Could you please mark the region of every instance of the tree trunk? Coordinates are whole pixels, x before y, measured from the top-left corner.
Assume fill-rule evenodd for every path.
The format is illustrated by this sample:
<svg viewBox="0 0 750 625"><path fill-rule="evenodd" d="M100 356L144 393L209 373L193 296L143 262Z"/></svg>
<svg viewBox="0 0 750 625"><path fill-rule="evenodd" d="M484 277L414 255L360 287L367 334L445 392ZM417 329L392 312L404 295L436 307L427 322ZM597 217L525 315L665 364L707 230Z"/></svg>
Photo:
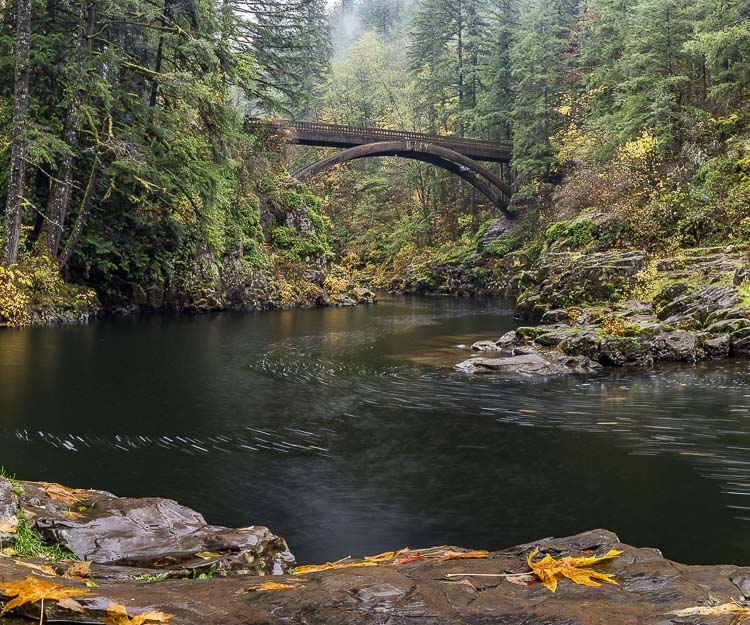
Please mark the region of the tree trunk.
<svg viewBox="0 0 750 625"><path fill-rule="evenodd" d="M78 126L80 118L81 90L79 82L82 78L84 49L90 53L91 47L90 35L95 32L96 18L95 2L89 7L86 0L82 0L80 8L79 33L75 54L76 82L67 107L64 130L64 140L69 149L68 153L64 155L58 170L57 178L53 182L53 187L49 207L49 221L47 225L46 244L48 255L52 261L56 261L72 193L74 156L78 145Z"/></svg>
<svg viewBox="0 0 750 625"><path fill-rule="evenodd" d="M31 19L31 0L18 0L17 13L17 30L13 125L10 170L6 208L5 241L3 260L9 266L17 261L20 238L24 197L24 189L26 162L28 150L26 131L29 101L29 66Z"/></svg>

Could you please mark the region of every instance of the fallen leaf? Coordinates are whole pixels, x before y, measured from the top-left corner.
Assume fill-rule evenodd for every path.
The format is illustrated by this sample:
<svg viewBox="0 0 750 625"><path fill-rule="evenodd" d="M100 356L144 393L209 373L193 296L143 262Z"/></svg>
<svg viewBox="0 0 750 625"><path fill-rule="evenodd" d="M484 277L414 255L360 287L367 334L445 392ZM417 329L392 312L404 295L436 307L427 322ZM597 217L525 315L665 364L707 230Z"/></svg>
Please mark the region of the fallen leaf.
<svg viewBox="0 0 750 625"><path fill-rule="evenodd" d="M296 588L303 588L304 584L299 583L279 582L264 582L257 585L247 587L245 591L260 592L264 592Z"/></svg>
<svg viewBox="0 0 750 625"><path fill-rule="evenodd" d="M80 520L84 518L84 515L81 514L77 512L70 511L66 511L61 513L61 516L67 519L72 520Z"/></svg>
<svg viewBox="0 0 750 625"><path fill-rule="evenodd" d="M484 559L488 557L489 552L485 550L478 550L463 552L458 552L449 550L445 550L444 555L438 560L441 562L460 559Z"/></svg>
<svg viewBox="0 0 750 625"><path fill-rule="evenodd" d="M210 559L221 558L224 554L217 552L199 552L194 554L197 557L208 560Z"/></svg>
<svg viewBox="0 0 750 625"><path fill-rule="evenodd" d="M50 497L64 502L69 505L71 505L83 501L89 497L87 491L69 488L57 483L39 482L43 487L46 494Z"/></svg>
<svg viewBox="0 0 750 625"><path fill-rule="evenodd" d="M0 517L0 533L16 533L16 530L18 522L18 518L14 516L10 516L6 517Z"/></svg>
<svg viewBox="0 0 750 625"><path fill-rule="evenodd" d="M120 604L110 603L107 608L107 616L103 618L103 622L109 625L142 625L150 623L164 623L175 615L157 611L150 611L142 613L131 618L128 614L126 607Z"/></svg>
<svg viewBox="0 0 750 625"><path fill-rule="evenodd" d="M90 577L91 571L91 561L78 561L69 566L63 575L66 578L75 578L84 579Z"/></svg>
<svg viewBox="0 0 750 625"><path fill-rule="evenodd" d="M91 580L87 580L83 583L88 587L98 587L98 584Z"/></svg>
<svg viewBox="0 0 750 625"><path fill-rule="evenodd" d="M419 551L413 554L396 560L394 562L395 565L402 565L406 564L420 560L422 556Z"/></svg>
<svg viewBox="0 0 750 625"><path fill-rule="evenodd" d="M13 609L29 603L46 600L53 600L57 601L72 597L90 594L88 590L78 587L68 587L36 577L27 576L23 581L1 582L2 595L6 597L15 597L0 610L0 616Z"/></svg>
<svg viewBox="0 0 750 625"><path fill-rule="evenodd" d="M461 579L463 580L449 581L443 581L440 583L455 585L460 585L468 587L474 591L477 591L477 588L467 579Z"/></svg>
<svg viewBox="0 0 750 625"><path fill-rule="evenodd" d="M371 556L365 556L364 560L371 562L386 562L392 560L398 556L402 554L411 551L407 548L403 548L403 549L395 551L391 551Z"/></svg>
<svg viewBox="0 0 750 625"><path fill-rule="evenodd" d="M57 573L52 567L45 565L41 565L33 563L18 560L14 560L14 564L21 566L32 569L34 570L53 577L57 577Z"/></svg>
<svg viewBox="0 0 750 625"><path fill-rule="evenodd" d="M697 606L671 612L670 614L677 616L691 616L695 615L708 616L728 614L733 613L746 614L750 614L750 609L739 604L735 601L715 606Z"/></svg>
<svg viewBox="0 0 750 625"><path fill-rule="evenodd" d="M361 562L344 563L330 562L318 565L312 565L298 566L291 572L296 575L312 573L321 571L372 566L377 566L379 562L371 561L363 561Z"/></svg>
<svg viewBox="0 0 750 625"><path fill-rule="evenodd" d="M0 555L6 557L19 556L18 551L10 547L7 547L0 550Z"/></svg>
<svg viewBox="0 0 750 625"><path fill-rule="evenodd" d="M85 614L86 612L83 606L79 602L71 598L67 598L62 600L58 601L58 606L65 609L76 612L80 613Z"/></svg>
<svg viewBox="0 0 750 625"><path fill-rule="evenodd" d="M613 580L613 574L600 573L591 569L582 568L605 560L617 557L624 552L612 549L602 556L587 556L574 558L569 556L556 560L550 555L546 554L543 559L537 562L533 562L533 558L538 554L539 550L537 547L528 557L527 561L529 566L542 583L552 592L556 592L558 575L562 575L577 584L589 586L601 586L597 580L617 585L617 582Z"/></svg>

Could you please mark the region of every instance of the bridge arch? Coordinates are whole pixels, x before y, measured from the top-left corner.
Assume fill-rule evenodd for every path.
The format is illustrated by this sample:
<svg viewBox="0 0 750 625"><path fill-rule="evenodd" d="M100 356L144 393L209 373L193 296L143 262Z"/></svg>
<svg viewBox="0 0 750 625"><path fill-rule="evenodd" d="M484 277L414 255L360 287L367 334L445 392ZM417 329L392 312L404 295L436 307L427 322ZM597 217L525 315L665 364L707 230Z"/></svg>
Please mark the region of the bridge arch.
<svg viewBox="0 0 750 625"><path fill-rule="evenodd" d="M496 174L473 159L451 149L426 142L406 140L408 141L390 141L364 144L341 151L313 163L294 173L294 177L300 180L309 179L338 164L367 157L388 156L396 156L426 162L445 169L467 181L506 213L508 209L508 199L513 194L510 186Z"/></svg>

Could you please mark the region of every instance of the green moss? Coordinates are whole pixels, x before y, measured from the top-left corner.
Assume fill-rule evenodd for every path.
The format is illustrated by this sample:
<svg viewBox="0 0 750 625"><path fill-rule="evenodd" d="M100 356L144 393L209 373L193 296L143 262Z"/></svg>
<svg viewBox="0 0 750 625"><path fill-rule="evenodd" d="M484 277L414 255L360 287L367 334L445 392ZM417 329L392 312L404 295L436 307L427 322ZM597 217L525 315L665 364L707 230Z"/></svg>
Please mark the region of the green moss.
<svg viewBox="0 0 750 625"><path fill-rule="evenodd" d="M549 332L549 328L545 327L533 327L523 326L515 329L517 335L524 339L528 339L532 340L541 335Z"/></svg>
<svg viewBox="0 0 750 625"><path fill-rule="evenodd" d="M566 234L569 225L569 221L558 221L553 224L546 230L545 235L547 242L551 243L556 241Z"/></svg>
<svg viewBox="0 0 750 625"><path fill-rule="evenodd" d="M486 252L493 255L504 256L520 248L523 242L521 236L517 235L512 235L505 233L487 246Z"/></svg>
<svg viewBox="0 0 750 625"><path fill-rule="evenodd" d="M272 243L278 249L286 252L289 257L296 259L301 259L310 256L315 256L326 252L328 249L327 245L316 236L311 236L305 237L298 231L293 228L286 226L279 226L274 228L271 234Z"/></svg>

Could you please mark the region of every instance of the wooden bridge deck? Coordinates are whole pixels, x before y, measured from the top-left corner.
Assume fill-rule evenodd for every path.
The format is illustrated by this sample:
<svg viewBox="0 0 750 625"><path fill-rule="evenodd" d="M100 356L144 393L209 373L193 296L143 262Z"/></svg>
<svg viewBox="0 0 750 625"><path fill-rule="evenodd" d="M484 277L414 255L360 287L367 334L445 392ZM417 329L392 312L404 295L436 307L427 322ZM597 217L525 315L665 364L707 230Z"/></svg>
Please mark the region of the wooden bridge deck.
<svg viewBox="0 0 750 625"><path fill-rule="evenodd" d="M346 148L375 143L394 141L404 141L441 146L451 149L475 160L504 163L510 161L511 151L510 145L481 140L450 136L441 136L405 131L309 122L294 122L282 120L268 120L249 117L246 121L246 129L250 131L263 128L269 128L288 132L291 142L301 145Z"/></svg>

